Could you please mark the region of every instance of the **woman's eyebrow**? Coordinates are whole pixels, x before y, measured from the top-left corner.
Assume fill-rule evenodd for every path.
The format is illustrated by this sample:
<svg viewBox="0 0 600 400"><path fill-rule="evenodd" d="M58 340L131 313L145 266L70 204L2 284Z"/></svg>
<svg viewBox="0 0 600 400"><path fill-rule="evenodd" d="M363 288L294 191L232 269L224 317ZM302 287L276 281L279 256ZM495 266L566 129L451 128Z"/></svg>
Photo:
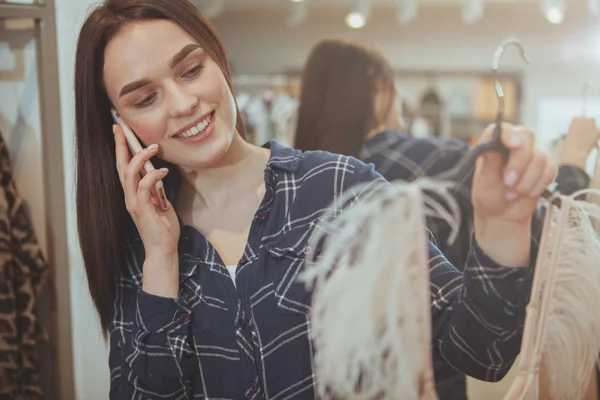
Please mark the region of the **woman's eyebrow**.
<svg viewBox="0 0 600 400"><path fill-rule="evenodd" d="M175 54L169 62L169 67L172 69L179 63L185 59L190 53L198 48L202 47L198 44L189 44L185 46L180 50L180 51Z"/></svg>
<svg viewBox="0 0 600 400"><path fill-rule="evenodd" d="M202 47L198 44L189 44L185 46L172 57L168 64L171 69L172 69L178 64L182 61L193 51ZM119 94L119 98L151 83L151 80L147 78L143 78L124 85Z"/></svg>
<svg viewBox="0 0 600 400"><path fill-rule="evenodd" d="M151 83L151 80L147 78L141 78L141 79L134 81L123 86L119 94L119 98L124 96L138 89Z"/></svg>

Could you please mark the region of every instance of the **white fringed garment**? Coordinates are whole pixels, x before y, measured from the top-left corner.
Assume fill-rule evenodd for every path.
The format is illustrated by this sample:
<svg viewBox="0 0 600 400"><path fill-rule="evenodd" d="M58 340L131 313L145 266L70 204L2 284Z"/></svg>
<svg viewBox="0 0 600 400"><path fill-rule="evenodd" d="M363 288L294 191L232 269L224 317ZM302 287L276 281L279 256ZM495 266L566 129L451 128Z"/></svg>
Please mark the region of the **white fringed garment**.
<svg viewBox="0 0 600 400"><path fill-rule="evenodd" d="M307 260L307 267L302 277L310 287L314 286L311 320L311 334L315 347L315 365L319 397L326 399L407 399L436 399L431 362L431 303L429 291L428 236L425 226L425 214L445 219L452 227L455 236L460 221L459 208L445 186L421 179L417 183L397 183L379 187L340 214L341 205L354 202L354 193L347 193L323 220L312 237L313 249L324 243L324 249L315 260ZM424 189L436 196L423 196Z"/></svg>

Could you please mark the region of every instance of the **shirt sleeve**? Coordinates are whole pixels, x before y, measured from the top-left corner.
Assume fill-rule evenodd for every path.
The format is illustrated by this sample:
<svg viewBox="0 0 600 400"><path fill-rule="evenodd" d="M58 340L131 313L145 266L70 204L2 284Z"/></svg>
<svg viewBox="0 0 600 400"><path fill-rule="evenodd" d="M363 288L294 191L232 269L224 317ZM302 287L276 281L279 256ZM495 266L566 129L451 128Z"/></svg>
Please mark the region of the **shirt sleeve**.
<svg viewBox="0 0 600 400"><path fill-rule="evenodd" d="M448 261L437 246L435 237L429 231L429 257L432 334L435 358L443 360L462 373L484 381L497 381L503 378L511 367L520 351L526 308L531 288L534 261L538 250L537 240L532 236L530 264L522 267L505 267L492 260L477 244L472 232L467 239L469 245L464 270L460 271ZM359 180L363 182L378 179L378 175L367 168L361 171Z"/></svg>
<svg viewBox="0 0 600 400"><path fill-rule="evenodd" d="M590 183L590 179L585 171L577 167L565 164L559 166L558 174L556 180L556 190L561 193L566 195L570 195L580 190L586 189Z"/></svg>
<svg viewBox="0 0 600 400"><path fill-rule="evenodd" d="M113 319L110 330L110 352L109 361L111 376L110 399L115 400L139 398L149 399L186 398L191 391L190 381L195 371L194 354L191 342L190 323L190 310L178 299L172 299L152 295L140 290L141 283L131 279L121 278L117 285Z"/></svg>
<svg viewBox="0 0 600 400"><path fill-rule="evenodd" d="M514 267L504 267L492 260L479 246L471 234L471 244L465 268L462 273L449 263L431 240L430 245L430 276L432 327L436 355L458 370L472 377L485 381L497 381L503 378L510 369L519 353L525 318L526 308L531 288L533 270L530 266ZM538 243L532 238L531 265L537 250Z"/></svg>
<svg viewBox="0 0 600 400"><path fill-rule="evenodd" d="M375 165L375 169L379 172L390 182L398 180L411 181L425 177L434 178L456 166L469 150L469 145L454 139L442 138L419 139L410 138L394 143L386 150L372 155L368 161ZM427 217L427 227L438 241L440 251L455 265L460 268L465 265L470 244L469 237L471 230L472 212L471 193L474 169L468 174L455 184L451 192L459 207L462 218L457 237L454 243L448 243L446 239L450 234L451 228L444 219Z"/></svg>

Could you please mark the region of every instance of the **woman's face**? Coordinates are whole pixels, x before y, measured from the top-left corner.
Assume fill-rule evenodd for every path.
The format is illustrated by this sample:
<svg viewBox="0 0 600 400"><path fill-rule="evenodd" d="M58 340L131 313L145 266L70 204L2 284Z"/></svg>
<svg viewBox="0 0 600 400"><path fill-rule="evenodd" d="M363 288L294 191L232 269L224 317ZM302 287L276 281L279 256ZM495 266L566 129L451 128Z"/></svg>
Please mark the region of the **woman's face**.
<svg viewBox="0 0 600 400"><path fill-rule="evenodd" d="M235 134L236 112L234 99L220 68L198 43L177 24L166 20L153 20L128 23L106 46L103 76L104 84L110 100L123 119L146 145L157 143L160 147L159 155L165 160L181 166L205 168L215 165L227 151Z"/></svg>

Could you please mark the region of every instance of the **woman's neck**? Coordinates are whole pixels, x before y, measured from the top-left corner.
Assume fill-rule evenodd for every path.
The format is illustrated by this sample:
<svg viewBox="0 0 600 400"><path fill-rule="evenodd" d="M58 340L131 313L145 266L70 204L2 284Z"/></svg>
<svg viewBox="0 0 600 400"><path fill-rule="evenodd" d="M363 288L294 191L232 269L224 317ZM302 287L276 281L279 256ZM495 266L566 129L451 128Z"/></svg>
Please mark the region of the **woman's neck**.
<svg viewBox="0 0 600 400"><path fill-rule="evenodd" d="M179 190L177 204L183 208L211 208L216 205L226 204L254 190L264 182L263 173L269 159L270 151L266 149L250 144L236 134L228 150L218 164L209 168L179 168L182 178L182 184Z"/></svg>

